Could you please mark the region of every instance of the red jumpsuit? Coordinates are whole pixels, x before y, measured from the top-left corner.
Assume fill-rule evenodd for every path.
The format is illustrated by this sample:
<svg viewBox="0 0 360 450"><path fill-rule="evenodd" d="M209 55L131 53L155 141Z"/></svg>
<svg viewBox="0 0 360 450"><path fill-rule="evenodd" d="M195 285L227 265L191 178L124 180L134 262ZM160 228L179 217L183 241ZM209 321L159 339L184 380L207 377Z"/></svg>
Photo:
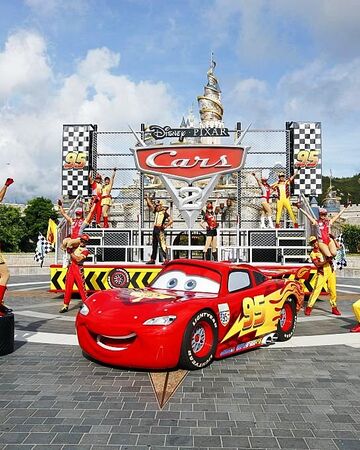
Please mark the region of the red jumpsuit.
<svg viewBox="0 0 360 450"><path fill-rule="evenodd" d="M81 228L82 227L84 223L84 219L82 218L74 218L76 219L72 219L71 228L71 239L75 239L79 237L82 233Z"/></svg>
<svg viewBox="0 0 360 450"><path fill-rule="evenodd" d="M70 303L74 282L78 289L80 295L83 302L86 300L87 296L85 288L85 281L83 267L83 263L86 258L89 254L89 250L84 247L79 247L74 251L74 255L79 256L84 256L84 259L82 261L78 262L72 259L67 271L65 286L64 305L69 305Z"/></svg>
<svg viewBox="0 0 360 450"><path fill-rule="evenodd" d="M92 196L97 198L99 200L98 201L95 208L96 222L99 225L101 221L102 209L101 201L102 197L102 184L96 181L95 181L91 184Z"/></svg>
<svg viewBox="0 0 360 450"><path fill-rule="evenodd" d="M321 241L325 243L327 245L329 244L331 239L329 235L330 231L330 224L328 219L323 220L320 218L317 222L317 238Z"/></svg>

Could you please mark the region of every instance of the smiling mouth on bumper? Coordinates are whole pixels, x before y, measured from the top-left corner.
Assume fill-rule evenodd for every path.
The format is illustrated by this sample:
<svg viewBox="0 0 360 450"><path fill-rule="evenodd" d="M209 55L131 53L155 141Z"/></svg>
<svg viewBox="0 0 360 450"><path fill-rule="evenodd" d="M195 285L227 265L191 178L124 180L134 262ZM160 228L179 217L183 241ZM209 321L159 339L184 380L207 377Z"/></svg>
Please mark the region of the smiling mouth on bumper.
<svg viewBox="0 0 360 450"><path fill-rule="evenodd" d="M132 333L125 335L121 336L117 336L99 335L101 334L94 335L97 344L101 347L107 350L114 351L120 351L128 349L131 344L135 341L136 337L136 333Z"/></svg>

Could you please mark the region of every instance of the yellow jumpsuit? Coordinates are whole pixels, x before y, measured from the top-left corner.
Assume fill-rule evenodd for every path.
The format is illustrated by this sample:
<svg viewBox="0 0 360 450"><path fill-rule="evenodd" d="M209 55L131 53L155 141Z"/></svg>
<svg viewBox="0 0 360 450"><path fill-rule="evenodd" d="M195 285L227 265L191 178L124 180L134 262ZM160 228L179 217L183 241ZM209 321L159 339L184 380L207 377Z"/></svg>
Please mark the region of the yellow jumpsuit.
<svg viewBox="0 0 360 450"><path fill-rule="evenodd" d="M291 182L289 178L283 182L278 181L271 186L278 194L277 204L276 217L276 225L280 224L281 217L283 208L287 210L290 217L294 225L297 223L290 201L290 186Z"/></svg>
<svg viewBox="0 0 360 450"><path fill-rule="evenodd" d="M324 287L327 285L328 291L330 295L329 299L331 307L336 307L336 302L337 298L336 291L336 275L334 270L330 263L326 263L322 268L318 268L315 277L315 281L314 288L309 299L307 306L312 308L319 296ZM314 250L310 253L310 257L313 262L317 260L318 261L323 262L324 258L323 254L319 251Z"/></svg>
<svg viewBox="0 0 360 450"><path fill-rule="evenodd" d="M360 299L353 303L352 307L356 318L359 323L360 323Z"/></svg>

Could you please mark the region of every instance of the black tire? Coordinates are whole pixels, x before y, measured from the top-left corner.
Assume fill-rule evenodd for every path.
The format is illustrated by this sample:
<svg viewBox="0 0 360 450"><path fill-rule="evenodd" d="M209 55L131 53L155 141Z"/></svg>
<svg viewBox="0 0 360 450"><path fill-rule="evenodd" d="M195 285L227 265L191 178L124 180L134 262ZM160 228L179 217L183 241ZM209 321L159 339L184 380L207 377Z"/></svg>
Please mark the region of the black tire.
<svg viewBox="0 0 360 450"><path fill-rule="evenodd" d="M289 297L285 302L281 311L281 316L278 323L277 330L277 336L279 341L286 341L290 339L294 334L297 322L297 315L295 302L295 298Z"/></svg>
<svg viewBox="0 0 360 450"><path fill-rule="evenodd" d="M123 288L128 287L130 279L129 276L128 272L123 269L119 268L116 268L111 271L108 275L108 284L109 284L111 288Z"/></svg>
<svg viewBox="0 0 360 450"><path fill-rule="evenodd" d="M194 370L202 368L211 363L213 359L217 345L218 335L218 326L215 315L211 311L203 310L194 315L188 324L185 331L181 349L179 364L181 367L190 370Z"/></svg>
<svg viewBox="0 0 360 450"><path fill-rule="evenodd" d="M6 355L14 351L14 332L15 328L14 323L14 314L9 313L3 316L0 316L0 356Z"/></svg>

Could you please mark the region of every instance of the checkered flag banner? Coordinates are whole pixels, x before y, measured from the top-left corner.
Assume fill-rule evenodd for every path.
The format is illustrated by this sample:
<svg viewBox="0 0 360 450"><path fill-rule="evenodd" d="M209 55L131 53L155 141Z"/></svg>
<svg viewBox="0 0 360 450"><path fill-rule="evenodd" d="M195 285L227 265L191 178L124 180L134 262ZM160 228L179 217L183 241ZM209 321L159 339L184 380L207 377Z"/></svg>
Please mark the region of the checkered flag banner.
<svg viewBox="0 0 360 450"><path fill-rule="evenodd" d="M43 266L44 258L46 254L53 250L53 246L46 240L46 238L40 233L39 232L37 244L35 251L34 260L39 263L41 268Z"/></svg>

